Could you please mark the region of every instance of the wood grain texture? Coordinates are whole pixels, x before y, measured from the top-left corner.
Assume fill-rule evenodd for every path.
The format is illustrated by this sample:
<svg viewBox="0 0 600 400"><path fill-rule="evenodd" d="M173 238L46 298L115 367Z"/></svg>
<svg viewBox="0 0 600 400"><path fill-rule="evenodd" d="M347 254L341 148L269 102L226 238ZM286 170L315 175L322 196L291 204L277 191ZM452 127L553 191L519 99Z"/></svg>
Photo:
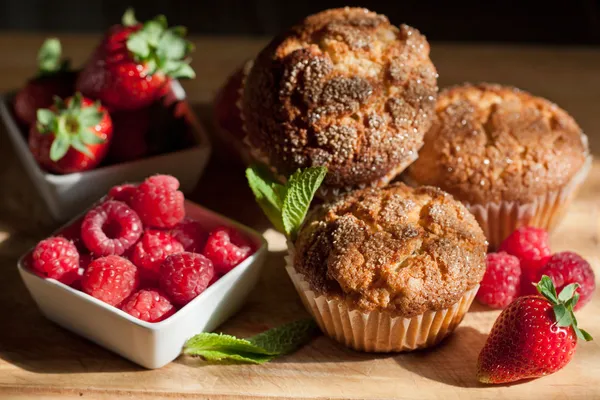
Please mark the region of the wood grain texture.
<svg viewBox="0 0 600 400"><path fill-rule="evenodd" d="M74 398L113 399L199 398L222 399L232 398L253 399L269 397L303 399L337 398L526 399L600 398L600 341L580 344L574 359L565 369L550 377L510 386L486 387L478 384L475 378L476 358L498 313L475 304L455 333L435 349L406 354L376 355L356 353L320 336L296 353L262 366L242 365L215 365L184 356L159 371L147 371L49 322L39 313L18 277L16 259L53 228L42 203L17 160L2 128L0 132L0 329L0 398L30 398L43 399ZM439 45L433 45L433 57L439 70L442 86L470 79L512 83L554 100L572 113L588 133L594 149L600 152L600 137L594 131L600 124L597 108L600 103L600 50L551 49ZM191 199L265 232L270 246L270 252L262 278L242 310L219 330L241 336L251 335L278 324L307 316L283 268L283 237L269 229L245 184L241 166L232 161L216 140L213 158ZM202 118L210 124L208 103L220 84L239 62L252 55L264 44L263 40L198 38L195 63L199 78L185 85ZM579 252L590 261L600 278L599 232L600 163L595 163L591 175L564 222L551 238L555 251L569 249ZM42 40L40 36L0 35L0 91L14 89L33 72L36 47ZM592 302L579 313L580 324L600 340L600 295L598 290ZM65 51L78 63L84 60L97 38L71 36L64 40Z"/></svg>

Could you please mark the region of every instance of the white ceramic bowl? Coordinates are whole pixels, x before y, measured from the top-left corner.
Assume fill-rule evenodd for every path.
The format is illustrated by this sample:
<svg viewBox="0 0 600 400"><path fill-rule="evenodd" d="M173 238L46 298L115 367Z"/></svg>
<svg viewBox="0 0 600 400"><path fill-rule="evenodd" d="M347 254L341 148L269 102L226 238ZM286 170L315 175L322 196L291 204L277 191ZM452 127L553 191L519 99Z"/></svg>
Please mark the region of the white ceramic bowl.
<svg viewBox="0 0 600 400"><path fill-rule="evenodd" d="M110 187L125 181L135 182L157 173L172 175L179 179L182 192L188 192L193 190L210 156L210 143L205 131L187 104L184 115L197 143L191 147L178 151L145 158L130 162L101 167L88 171L63 175L57 175L46 172L40 168L29 150L26 135L22 133L12 113L11 100L13 96L8 95L0 97L0 114L7 128L8 135L20 160L35 186L40 192L53 218L58 221L65 221L84 210L89 204L106 193ZM185 102L185 92L178 81L173 81L171 86L173 98Z"/></svg>
<svg viewBox="0 0 600 400"><path fill-rule="evenodd" d="M83 292L79 291L53 279L45 279L32 272L25 266L24 261L32 251L27 252L18 262L18 268L25 285L41 311L46 317L59 325L84 337L146 368L153 369L162 367L178 357L186 340L196 334L205 331L212 331L236 312L258 280L261 268L267 252L266 242L259 233L193 203L186 202L187 216L200 221L208 229L221 225L232 226L245 234L255 245L256 252L221 278L196 298L165 320L157 323L144 322Z"/></svg>

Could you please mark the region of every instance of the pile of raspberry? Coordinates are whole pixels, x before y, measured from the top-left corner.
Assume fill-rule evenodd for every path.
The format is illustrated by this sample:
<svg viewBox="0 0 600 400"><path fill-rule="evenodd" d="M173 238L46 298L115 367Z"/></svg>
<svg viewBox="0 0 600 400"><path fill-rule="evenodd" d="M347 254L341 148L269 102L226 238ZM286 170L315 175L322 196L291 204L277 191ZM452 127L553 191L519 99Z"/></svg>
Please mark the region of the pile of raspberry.
<svg viewBox="0 0 600 400"><path fill-rule="evenodd" d="M186 218L183 193L178 190L180 184L176 178L165 175L157 175L148 178L138 186L127 184L112 188L105 200L89 211L81 220L65 229L58 235L41 241L34 249L29 260L31 268L41 276L58 280L147 322L159 322L169 317L249 256L253 251L251 244L237 231L229 227L218 227L209 232L204 229L201 222Z"/></svg>
<svg viewBox="0 0 600 400"><path fill-rule="evenodd" d="M590 264L578 254L567 251L552 254L549 244L548 232L542 229L530 227L524 227L518 229L505 239L496 253L487 254L487 268L476 297L479 302L494 308L506 308L516 297L537 294L534 284L540 281L543 275L550 276L556 288L556 292L560 293L564 287L572 283L576 283L580 286L576 290L580 297L574 308L577 310L590 301L595 288L595 276Z"/></svg>

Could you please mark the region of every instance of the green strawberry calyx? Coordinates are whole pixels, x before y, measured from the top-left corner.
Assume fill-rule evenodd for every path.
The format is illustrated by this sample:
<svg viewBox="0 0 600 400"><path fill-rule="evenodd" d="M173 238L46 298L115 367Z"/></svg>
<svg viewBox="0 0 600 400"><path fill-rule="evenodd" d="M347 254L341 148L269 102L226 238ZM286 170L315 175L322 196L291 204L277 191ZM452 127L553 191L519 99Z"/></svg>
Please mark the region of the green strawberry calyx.
<svg viewBox="0 0 600 400"><path fill-rule="evenodd" d="M100 108L100 103L97 102L90 106L82 107L83 98L81 93L76 93L72 98L66 102L56 96L55 101L54 109L37 109L37 122L36 127L41 134L54 134L55 137L50 149L50 159L55 162L63 158L67 152L71 147L89 157L94 157L88 146L102 144L105 140L97 136L92 129L101 122L104 117L104 113Z"/></svg>
<svg viewBox="0 0 600 400"><path fill-rule="evenodd" d="M574 308L578 301L580 296L575 290L580 286L575 282L564 287L558 296L555 287L550 277L543 275L541 279L535 286L539 293L547 299L552 305L556 320L556 325L560 327L572 327L578 338L587 341L593 340L592 336L584 330L578 327L578 323L574 313Z"/></svg>
<svg viewBox="0 0 600 400"><path fill-rule="evenodd" d="M70 68L70 59L62 60L62 49L61 42L56 38L47 38L39 49L37 57L38 65L38 75L41 76L53 75L60 72L68 71Z"/></svg>
<svg viewBox="0 0 600 400"><path fill-rule="evenodd" d="M265 167L254 165L246 169L246 177L257 202L276 229L287 234L290 239L294 240L303 222L315 194L326 176L327 167L311 167L304 169L299 169L291 175L285 184L279 184Z"/></svg>
<svg viewBox="0 0 600 400"><path fill-rule="evenodd" d="M189 55L194 49L193 44L184 38L188 30L182 26L169 27L165 16L159 15L143 24L137 21L132 9L128 9L122 17L122 26L140 26L140 29L130 34L126 43L128 49L136 62L145 66L147 75L151 75L160 72L172 78L195 78L195 73L191 66Z"/></svg>

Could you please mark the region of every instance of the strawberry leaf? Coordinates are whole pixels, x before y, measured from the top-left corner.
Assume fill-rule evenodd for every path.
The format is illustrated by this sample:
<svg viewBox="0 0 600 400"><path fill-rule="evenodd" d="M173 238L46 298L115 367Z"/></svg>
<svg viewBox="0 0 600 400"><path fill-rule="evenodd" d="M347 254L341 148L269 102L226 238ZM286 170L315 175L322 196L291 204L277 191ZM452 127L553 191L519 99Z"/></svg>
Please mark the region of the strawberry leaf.
<svg viewBox="0 0 600 400"><path fill-rule="evenodd" d="M57 134L51 146L49 155L52 161L56 162L63 158L69 149L70 145L70 141L68 135Z"/></svg>
<svg viewBox="0 0 600 400"><path fill-rule="evenodd" d="M173 71L168 75L172 77L173 78L183 78L192 79L196 76L194 71L190 65L185 63L181 63L178 68Z"/></svg>
<svg viewBox="0 0 600 400"><path fill-rule="evenodd" d="M121 22L123 26L130 27L139 24L135 16L135 13L133 8L128 8L123 15L122 18Z"/></svg>
<svg viewBox="0 0 600 400"><path fill-rule="evenodd" d="M60 41L56 38L47 38L40 48L37 58L38 62L38 68L41 74L51 74L59 71L63 69L63 62L61 61L62 49Z"/></svg>
<svg viewBox="0 0 600 400"><path fill-rule="evenodd" d="M571 311L567 309L564 304L558 304L553 306L557 326L566 327L570 326L574 324L573 315Z"/></svg>
<svg viewBox="0 0 600 400"><path fill-rule="evenodd" d="M558 296L558 300L561 302L565 302L573 297L576 290L579 286L577 283L573 283L568 285L564 287L560 294Z"/></svg>
<svg viewBox="0 0 600 400"><path fill-rule="evenodd" d="M187 52L186 41L180 36L171 30L167 30L160 38L157 47L157 55L164 58L173 60L180 59L184 58Z"/></svg>
<svg viewBox="0 0 600 400"><path fill-rule="evenodd" d="M93 154L88 147L84 144L80 138L75 136L71 138L70 145L78 151L82 153L91 158L95 158Z"/></svg>
<svg viewBox="0 0 600 400"><path fill-rule="evenodd" d="M95 145L104 143L105 141L104 139L100 137L95 134L88 128L84 128L79 131L79 133L77 137L83 143L90 145Z"/></svg>
<svg viewBox="0 0 600 400"><path fill-rule="evenodd" d="M559 302L556 291L554 285L552 281L548 276L544 275L539 282L535 285L539 293L541 294L549 300L554 304L558 304Z"/></svg>
<svg viewBox="0 0 600 400"><path fill-rule="evenodd" d="M37 115L37 122L43 126L46 127L50 127L53 123L55 120L55 116L54 112L49 109L38 109L36 113Z"/></svg>
<svg viewBox="0 0 600 400"><path fill-rule="evenodd" d="M139 59L144 59L150 55L150 47L148 42L144 36L141 31L140 32L132 33L127 40L126 45L128 50L132 52L135 56L141 58Z"/></svg>
<svg viewBox="0 0 600 400"><path fill-rule="evenodd" d="M95 107L86 107L81 110L78 117L78 121L81 127L88 128L94 127L100 123L104 117L104 113L99 110ZM84 131L88 131L86 128Z"/></svg>
<svg viewBox="0 0 600 400"><path fill-rule="evenodd" d="M592 341L593 339L593 337L586 331L577 327L578 326L574 326L573 328L578 338L579 338L586 341Z"/></svg>

